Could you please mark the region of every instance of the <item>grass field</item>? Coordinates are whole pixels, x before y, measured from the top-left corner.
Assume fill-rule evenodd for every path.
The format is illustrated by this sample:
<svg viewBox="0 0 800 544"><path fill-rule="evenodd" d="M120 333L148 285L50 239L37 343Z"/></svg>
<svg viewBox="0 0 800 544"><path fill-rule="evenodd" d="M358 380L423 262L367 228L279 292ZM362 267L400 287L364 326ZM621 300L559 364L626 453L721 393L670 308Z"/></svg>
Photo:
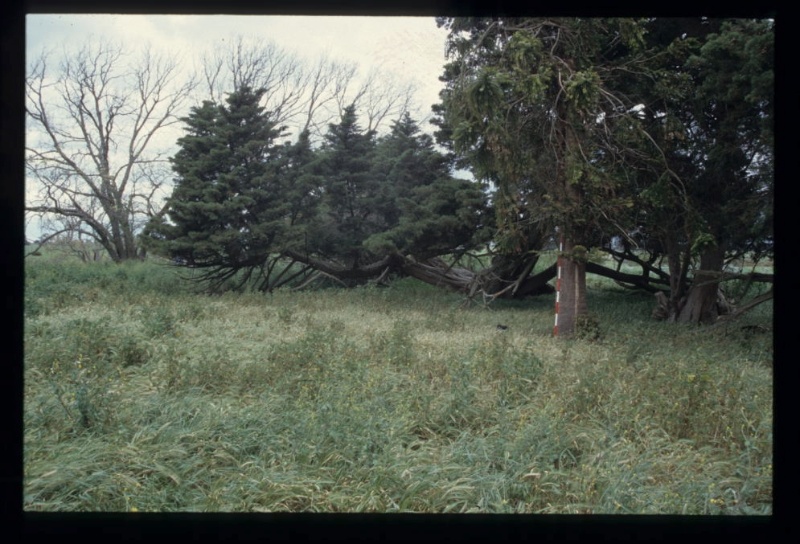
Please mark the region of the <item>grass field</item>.
<svg viewBox="0 0 800 544"><path fill-rule="evenodd" d="M589 285L589 307L600 323L600 339L553 339L553 299L544 296L526 301L464 306L463 298L407 279L388 287L208 296L195 293L191 283L179 281L176 270L151 261L117 265L107 262L84 263L53 251L26 259L24 358L24 510L29 511L552 513L639 514L772 514L773 404L772 303L766 303L727 326L699 329L651 321L652 297L621 290L593 277Z"/></svg>

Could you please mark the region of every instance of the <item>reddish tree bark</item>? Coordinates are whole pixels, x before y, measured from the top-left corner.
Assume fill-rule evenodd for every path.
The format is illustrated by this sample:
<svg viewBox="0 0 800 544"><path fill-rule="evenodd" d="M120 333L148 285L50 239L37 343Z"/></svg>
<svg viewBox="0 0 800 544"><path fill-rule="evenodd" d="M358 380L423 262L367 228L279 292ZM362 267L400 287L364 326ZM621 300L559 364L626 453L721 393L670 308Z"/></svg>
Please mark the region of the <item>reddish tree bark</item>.
<svg viewBox="0 0 800 544"><path fill-rule="evenodd" d="M579 318L588 314L588 306L586 298L586 269L585 250L584 246L573 245L571 241L565 239L561 262L561 276L558 312L558 321L557 336L569 337L576 332L576 324Z"/></svg>

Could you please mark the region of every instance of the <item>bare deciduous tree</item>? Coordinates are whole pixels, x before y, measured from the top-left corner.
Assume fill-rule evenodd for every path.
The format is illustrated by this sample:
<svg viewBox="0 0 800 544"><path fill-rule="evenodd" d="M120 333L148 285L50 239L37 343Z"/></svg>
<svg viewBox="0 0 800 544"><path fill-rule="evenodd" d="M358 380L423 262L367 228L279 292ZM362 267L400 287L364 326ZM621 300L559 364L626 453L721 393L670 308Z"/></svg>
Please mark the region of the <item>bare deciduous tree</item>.
<svg viewBox="0 0 800 544"><path fill-rule="evenodd" d="M29 67L26 79L26 108L27 112L26 167L29 182L35 186L37 196L26 203L26 212L48 216L53 229L74 232L98 242L115 262L141 256L136 236L143 222L161 211L158 204L162 189L169 178L167 158L151 151L161 131L177 121L180 108L195 85L192 78L178 80L182 76L176 59L154 54L148 47L130 63L121 45L100 42L86 45L73 54L67 53L53 75L48 69L49 54L42 53Z"/></svg>
<svg viewBox="0 0 800 544"><path fill-rule="evenodd" d="M264 89L264 106L278 123L288 125L300 132L306 129L319 138L327 129L329 123L338 121L347 105L355 104L368 121L369 129L375 129L388 117L398 118L411 107L414 90L412 85L400 83L374 70L359 81L357 65L335 61L324 55L313 63L309 63L282 49L273 42L257 39L249 39L239 36L225 49L203 54L201 61L206 91L214 102L223 103L225 94L245 86Z"/></svg>
<svg viewBox="0 0 800 544"><path fill-rule="evenodd" d="M413 83L401 82L389 76L380 74L377 70L373 69L368 74L362 86L362 90L358 97L362 100L356 103L367 121L367 130L378 130L384 120L388 119L398 119L411 109L415 89Z"/></svg>
<svg viewBox="0 0 800 544"><path fill-rule="evenodd" d="M207 95L214 102L223 103L226 94L246 86L255 89L264 88L265 106L279 123L284 123L298 113L306 79L300 63L295 57L272 42L259 39L248 40L239 35L227 49L215 49L211 52L202 55L201 61Z"/></svg>

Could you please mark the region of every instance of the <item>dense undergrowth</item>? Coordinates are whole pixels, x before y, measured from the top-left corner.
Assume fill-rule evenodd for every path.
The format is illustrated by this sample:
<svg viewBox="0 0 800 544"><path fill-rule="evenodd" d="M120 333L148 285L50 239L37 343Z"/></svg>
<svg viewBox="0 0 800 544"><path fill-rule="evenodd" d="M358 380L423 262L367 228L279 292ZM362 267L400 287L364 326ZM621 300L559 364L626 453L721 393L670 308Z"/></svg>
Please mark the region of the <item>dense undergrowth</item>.
<svg viewBox="0 0 800 544"><path fill-rule="evenodd" d="M725 326L701 329L651 321L652 297L616 289L596 279L590 283L589 305L600 326L597 339L553 339L553 301L547 298L466 306L462 298L407 279L388 286L261 294L201 295L172 268L150 261L120 265L61 259L46 255L26 259L24 358L24 509L30 511L440 512L702 514L770 514L772 510L772 310L769 302Z"/></svg>

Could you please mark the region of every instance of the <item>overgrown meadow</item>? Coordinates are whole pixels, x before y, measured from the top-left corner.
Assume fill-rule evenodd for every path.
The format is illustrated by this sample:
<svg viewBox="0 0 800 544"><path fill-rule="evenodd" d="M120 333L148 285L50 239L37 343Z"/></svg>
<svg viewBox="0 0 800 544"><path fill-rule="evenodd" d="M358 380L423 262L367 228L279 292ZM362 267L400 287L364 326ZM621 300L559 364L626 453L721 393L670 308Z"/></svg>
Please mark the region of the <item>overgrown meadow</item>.
<svg viewBox="0 0 800 544"><path fill-rule="evenodd" d="M768 302L728 325L699 329L651 321L652 296L625 291L591 277L588 304L600 323L598 338L553 339L553 299L544 296L522 302L464 305L464 298L408 279L384 288L324 289L266 294L203 295L175 269L155 260L118 265L108 262L85 263L53 248L26 260L24 356L24 510L29 511L550 513L637 514L772 514L773 445L772 306Z"/></svg>

